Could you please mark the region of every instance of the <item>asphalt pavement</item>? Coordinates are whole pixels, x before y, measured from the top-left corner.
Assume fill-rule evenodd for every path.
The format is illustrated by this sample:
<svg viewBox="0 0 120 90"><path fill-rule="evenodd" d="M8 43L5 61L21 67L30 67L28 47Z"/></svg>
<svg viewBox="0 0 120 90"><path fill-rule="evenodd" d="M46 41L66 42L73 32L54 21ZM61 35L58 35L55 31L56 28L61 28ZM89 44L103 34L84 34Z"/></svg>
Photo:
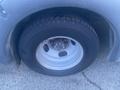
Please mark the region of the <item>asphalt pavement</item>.
<svg viewBox="0 0 120 90"><path fill-rule="evenodd" d="M120 90L120 63L115 62L111 62L104 60L96 60L90 67L83 71L74 75L67 76L61 77L56 77L43 75L35 72L31 70L25 65L23 63L18 67L15 63L14 61L7 65L0 64L0 90Z"/></svg>

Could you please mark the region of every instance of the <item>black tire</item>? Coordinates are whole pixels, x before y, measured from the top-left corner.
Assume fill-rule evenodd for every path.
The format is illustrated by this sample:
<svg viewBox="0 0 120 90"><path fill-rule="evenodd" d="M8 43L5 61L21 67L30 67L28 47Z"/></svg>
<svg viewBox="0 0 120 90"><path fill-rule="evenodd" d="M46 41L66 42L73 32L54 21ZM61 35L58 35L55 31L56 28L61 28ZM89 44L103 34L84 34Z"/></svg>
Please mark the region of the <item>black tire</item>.
<svg viewBox="0 0 120 90"><path fill-rule="evenodd" d="M79 17L71 16L52 16L54 17L49 17L37 18L32 21L31 22L24 30L21 36L20 37L18 49L19 49L19 54L23 61L27 66L33 70L43 74L51 75L55 75L59 76L73 74L78 72L86 68L96 59L99 49L99 40L96 33L93 28L84 21ZM65 36L70 37L80 42L84 49L84 56L82 60L79 64L72 68L67 70L50 70L46 68L39 64L37 60L36 59L35 52L36 54L36 49L40 43L48 38L52 37L55 36Z"/></svg>

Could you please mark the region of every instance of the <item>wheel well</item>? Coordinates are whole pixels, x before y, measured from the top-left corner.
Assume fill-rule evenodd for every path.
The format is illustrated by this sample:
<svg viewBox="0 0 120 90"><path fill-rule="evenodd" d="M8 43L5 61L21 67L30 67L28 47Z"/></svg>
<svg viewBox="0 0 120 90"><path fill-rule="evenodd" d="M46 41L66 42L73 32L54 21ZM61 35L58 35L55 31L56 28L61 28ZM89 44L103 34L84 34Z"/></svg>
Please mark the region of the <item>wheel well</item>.
<svg viewBox="0 0 120 90"><path fill-rule="evenodd" d="M20 58L17 47L19 43L18 41L19 41L20 36L23 31L25 27L31 23L30 20L33 20L39 16L40 17L41 15L41 19L43 16L50 16L55 15L53 16L62 15L60 16L65 15L70 15L79 16L94 28L99 38L100 44L100 54L104 54L108 52L109 52L111 40L113 40L111 36L113 35L113 33L110 26L108 21L102 16L99 14L89 10L81 8L71 7L53 7L55 8L50 8L43 10L40 11L32 14L26 17L17 24L11 35L10 45L12 49L12 53L13 53L16 59L17 63L20 63L21 58Z"/></svg>

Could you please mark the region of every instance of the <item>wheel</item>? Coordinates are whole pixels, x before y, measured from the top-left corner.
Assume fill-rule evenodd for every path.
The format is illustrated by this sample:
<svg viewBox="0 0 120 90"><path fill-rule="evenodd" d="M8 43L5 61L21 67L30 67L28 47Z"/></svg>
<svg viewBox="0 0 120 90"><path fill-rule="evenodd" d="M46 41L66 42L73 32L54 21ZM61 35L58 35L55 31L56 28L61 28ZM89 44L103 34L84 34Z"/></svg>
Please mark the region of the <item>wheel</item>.
<svg viewBox="0 0 120 90"><path fill-rule="evenodd" d="M79 17L73 16L45 16L41 18L38 17L34 19L31 19L30 23L26 26L25 26L24 30L21 35L19 41L18 50L19 48L19 54L21 58L26 65L33 70L43 74L49 75L53 75L60 76L73 74L78 72L88 67L96 58L99 51L99 40L96 33L93 28L89 25L83 20Z"/></svg>

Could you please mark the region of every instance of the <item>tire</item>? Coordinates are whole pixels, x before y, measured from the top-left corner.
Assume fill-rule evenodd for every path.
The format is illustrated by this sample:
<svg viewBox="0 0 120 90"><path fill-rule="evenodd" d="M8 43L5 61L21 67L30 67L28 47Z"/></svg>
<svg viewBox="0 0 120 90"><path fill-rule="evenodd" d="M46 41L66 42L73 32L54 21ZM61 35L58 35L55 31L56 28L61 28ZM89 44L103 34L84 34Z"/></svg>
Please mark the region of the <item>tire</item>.
<svg viewBox="0 0 120 90"><path fill-rule="evenodd" d="M83 20L79 17L73 16L45 16L41 18L37 17L35 19L31 19L30 23L26 26L25 25L24 30L20 36L18 48L19 54L22 60L28 67L37 72L48 75L59 76L68 75L76 73L81 71L91 65L92 63L96 58L99 51L99 40L96 33L93 28L89 25ZM81 60L78 64L73 67L63 70L55 70L47 68L40 64L36 58L36 51L40 43L41 43L51 37L55 37L56 36L62 36L69 37L77 41L82 45L84 52L84 54Z"/></svg>

